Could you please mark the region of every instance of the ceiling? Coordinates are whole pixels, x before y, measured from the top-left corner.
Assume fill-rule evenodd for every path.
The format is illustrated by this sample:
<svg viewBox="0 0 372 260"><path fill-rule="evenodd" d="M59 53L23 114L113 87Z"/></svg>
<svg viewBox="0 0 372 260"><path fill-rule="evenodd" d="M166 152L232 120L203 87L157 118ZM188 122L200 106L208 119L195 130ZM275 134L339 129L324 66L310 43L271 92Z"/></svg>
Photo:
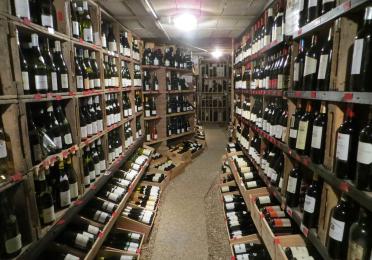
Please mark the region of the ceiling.
<svg viewBox="0 0 372 260"><path fill-rule="evenodd" d="M235 38L239 36L256 17L261 14L265 7L270 1L268 0L148 0L158 17L157 22L150 9L144 0L100 0L99 2L114 16L124 25L130 30L143 39L148 39L167 40L166 34L162 31L161 26L173 41L183 41L201 48L209 49L213 41L213 47L231 47L231 38ZM176 29L172 23L172 17L186 11L197 16L198 21L197 30L185 33Z"/></svg>

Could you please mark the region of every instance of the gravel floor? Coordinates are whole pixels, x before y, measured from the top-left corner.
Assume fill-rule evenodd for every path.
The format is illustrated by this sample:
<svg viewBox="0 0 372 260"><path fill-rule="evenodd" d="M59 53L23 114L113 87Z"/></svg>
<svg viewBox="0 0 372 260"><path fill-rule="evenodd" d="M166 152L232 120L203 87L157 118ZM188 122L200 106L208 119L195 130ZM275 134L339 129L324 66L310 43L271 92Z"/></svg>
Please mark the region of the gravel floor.
<svg viewBox="0 0 372 260"><path fill-rule="evenodd" d="M223 155L226 142L226 129L217 127L208 127L206 130L208 148L197 158L192 163L187 166L185 172L173 180L163 192L158 213L149 241L142 248L141 259L163 260L172 259L192 259L196 260L213 259L230 259L231 256L218 187L219 171L221 164L221 156Z"/></svg>

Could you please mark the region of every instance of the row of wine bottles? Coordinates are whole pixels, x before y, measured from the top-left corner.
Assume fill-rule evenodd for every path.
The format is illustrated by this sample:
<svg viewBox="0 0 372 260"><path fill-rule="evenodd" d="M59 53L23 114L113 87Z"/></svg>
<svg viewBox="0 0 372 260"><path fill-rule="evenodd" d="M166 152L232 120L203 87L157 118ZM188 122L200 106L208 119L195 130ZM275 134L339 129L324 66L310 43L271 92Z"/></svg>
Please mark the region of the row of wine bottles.
<svg viewBox="0 0 372 260"><path fill-rule="evenodd" d="M178 116L176 117L172 117L168 119L167 120L167 136L169 137L171 136L189 132L192 130L191 127L189 120L187 116Z"/></svg>
<svg viewBox="0 0 372 260"><path fill-rule="evenodd" d="M210 92L214 93L219 92L217 93L226 92L228 89L228 81L226 80L214 80L202 79L202 87L201 91L204 92Z"/></svg>
<svg viewBox="0 0 372 260"><path fill-rule="evenodd" d="M290 48L286 46L280 51L259 60L254 63L253 70L252 68L252 64L248 64L245 68L244 73L238 70L235 76L235 88L238 89L288 89L289 83L291 56Z"/></svg>
<svg viewBox="0 0 372 260"><path fill-rule="evenodd" d="M184 53L189 52L178 47L174 53L173 47L169 47L164 50L164 55L160 48L153 50L149 48L146 48L143 53L142 62L143 65L148 65L161 66L172 67L182 69L187 69L191 70L192 66L191 55Z"/></svg>
<svg viewBox="0 0 372 260"><path fill-rule="evenodd" d="M258 52L262 49L267 46L272 42L278 41L279 42L284 40L285 34L285 1L278 1L275 9L276 15L274 15L274 8L270 7L266 10L263 16L259 18L255 24L254 23L252 34L248 38L244 46L238 49L235 54L235 64L242 62L248 57Z"/></svg>
<svg viewBox="0 0 372 260"><path fill-rule="evenodd" d="M229 64L223 63L207 63L201 65L201 76L205 79L217 77L224 78L230 77L231 73L231 67L229 67Z"/></svg>
<svg viewBox="0 0 372 260"><path fill-rule="evenodd" d="M203 145L196 140L188 140L180 143L175 146L170 146L169 152L175 152L178 154L183 154L189 151L193 154L203 148Z"/></svg>
<svg viewBox="0 0 372 260"><path fill-rule="evenodd" d="M186 98L184 95L168 95L167 100L167 112L168 114L186 112L191 111L194 109L192 105Z"/></svg>

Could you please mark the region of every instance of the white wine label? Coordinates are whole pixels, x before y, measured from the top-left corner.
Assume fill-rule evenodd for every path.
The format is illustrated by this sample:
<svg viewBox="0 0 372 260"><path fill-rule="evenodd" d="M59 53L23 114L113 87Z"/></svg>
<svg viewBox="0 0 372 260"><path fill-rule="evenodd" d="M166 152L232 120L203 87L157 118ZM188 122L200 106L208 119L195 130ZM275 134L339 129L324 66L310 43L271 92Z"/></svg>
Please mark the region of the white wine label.
<svg viewBox="0 0 372 260"><path fill-rule="evenodd" d="M71 204L71 201L70 190L66 190L68 191L60 192L59 193L60 197L60 201L61 207L65 207Z"/></svg>
<svg viewBox="0 0 372 260"><path fill-rule="evenodd" d="M65 255L64 260L79 260L80 258L70 254L66 254L66 257Z"/></svg>
<svg viewBox="0 0 372 260"><path fill-rule="evenodd" d="M94 84L94 79L90 78L89 81L89 89L94 89L95 85Z"/></svg>
<svg viewBox="0 0 372 260"><path fill-rule="evenodd" d="M313 126L312 139L311 143L311 147L318 149L322 148L321 147L322 134L323 128L322 126Z"/></svg>
<svg viewBox="0 0 372 260"><path fill-rule="evenodd" d="M83 76L81 76L77 75L76 78L77 89L80 90L84 89L84 81Z"/></svg>
<svg viewBox="0 0 372 260"><path fill-rule="evenodd" d="M129 237L134 240L139 240L141 237L141 235L137 233L131 233L130 232Z"/></svg>
<svg viewBox="0 0 372 260"><path fill-rule="evenodd" d="M324 54L326 55L321 55L320 58L318 73L318 77L316 78L321 79L325 79L326 77L327 68L328 60L328 54Z"/></svg>
<svg viewBox="0 0 372 260"><path fill-rule="evenodd" d="M238 244L234 245L234 250L236 254L246 253L247 251L245 245L246 244Z"/></svg>
<svg viewBox="0 0 372 260"><path fill-rule="evenodd" d="M72 138L71 133L67 133L69 134L64 135L64 142L68 145L72 144Z"/></svg>
<svg viewBox="0 0 372 260"><path fill-rule="evenodd" d="M83 33L84 41L89 42L93 42L93 31L92 27L88 27L90 28L84 28Z"/></svg>
<svg viewBox="0 0 372 260"><path fill-rule="evenodd" d="M82 126L81 128L80 126L81 137L82 139L87 138L87 130L86 126Z"/></svg>
<svg viewBox="0 0 372 260"><path fill-rule="evenodd" d="M70 189L70 194L71 198L77 198L78 196L78 185L76 181L75 183L73 183L69 185Z"/></svg>
<svg viewBox="0 0 372 260"><path fill-rule="evenodd" d="M88 225L87 231L92 234L97 235L98 235L100 231L99 228L92 225Z"/></svg>
<svg viewBox="0 0 372 260"><path fill-rule="evenodd" d="M82 234L89 239L93 239L94 240L95 239L94 235L88 232L84 231L80 234Z"/></svg>
<svg viewBox="0 0 372 260"><path fill-rule="evenodd" d="M290 138L297 138L297 130L295 129L290 129Z"/></svg>
<svg viewBox="0 0 372 260"><path fill-rule="evenodd" d="M254 188L258 186L256 181L251 181L246 183L248 189L249 188Z"/></svg>
<svg viewBox="0 0 372 260"><path fill-rule="evenodd" d="M98 177L100 176L101 172L100 162L96 163L94 165L95 172L95 176Z"/></svg>
<svg viewBox="0 0 372 260"><path fill-rule="evenodd" d="M330 237L337 241L342 242L344 233L345 223L345 222L337 220L336 219L332 217L329 231L329 237Z"/></svg>
<svg viewBox="0 0 372 260"><path fill-rule="evenodd" d="M109 42L109 50L113 52L117 52L117 45L115 41L113 42Z"/></svg>
<svg viewBox="0 0 372 260"><path fill-rule="evenodd" d="M54 205L51 206L51 207L44 209L42 209L42 217L44 224L53 222L55 220L55 216Z"/></svg>
<svg viewBox="0 0 372 260"><path fill-rule="evenodd" d="M287 192L289 192L293 194L297 193L296 192L297 180L298 179L291 176L289 176L287 188Z"/></svg>
<svg viewBox="0 0 372 260"><path fill-rule="evenodd" d="M304 207L304 211L308 212L309 213L314 213L315 209L316 199L310 196L306 195L305 198Z"/></svg>
<svg viewBox="0 0 372 260"><path fill-rule="evenodd" d="M236 256L236 259L239 260L249 260L250 256L249 254L240 254Z"/></svg>
<svg viewBox="0 0 372 260"><path fill-rule="evenodd" d="M100 119L98 120L97 121L97 131L99 132L103 131L103 121L104 120Z"/></svg>
<svg viewBox="0 0 372 260"><path fill-rule="evenodd" d="M284 76L283 74L279 74L278 76L277 89L283 89L284 87Z"/></svg>
<svg viewBox="0 0 372 260"><path fill-rule="evenodd" d="M116 205L110 202L105 201L103 205L103 209L104 209L109 212L113 212L113 210L115 206Z"/></svg>
<svg viewBox="0 0 372 260"><path fill-rule="evenodd" d="M300 69L299 70L299 66L300 68L299 63L295 63L294 66L293 80L295 81L299 81L299 71Z"/></svg>
<svg viewBox="0 0 372 260"><path fill-rule="evenodd" d="M372 163L372 144L359 141L358 146L357 158L357 162L368 165Z"/></svg>
<svg viewBox="0 0 372 260"><path fill-rule="evenodd" d="M80 27L79 26L79 22L75 21L72 21L72 25L73 35L75 35L79 36L80 33L79 32Z"/></svg>
<svg viewBox="0 0 372 260"><path fill-rule="evenodd" d="M97 88L101 88L101 82L99 78L95 79L94 80L94 87Z"/></svg>
<svg viewBox="0 0 372 260"><path fill-rule="evenodd" d="M95 171L93 170L94 171L89 171L90 180L93 181L95 180Z"/></svg>
<svg viewBox="0 0 372 260"><path fill-rule="evenodd" d="M97 121L93 121L95 122L92 122L92 134L96 134L98 132L97 127Z"/></svg>
<svg viewBox="0 0 372 260"><path fill-rule="evenodd" d="M11 254L16 252L22 248L22 238L20 232L18 235L5 241L5 250L7 254Z"/></svg>
<svg viewBox="0 0 372 260"><path fill-rule="evenodd" d="M226 203L225 205L227 210L233 210L235 208L234 203Z"/></svg>
<svg viewBox="0 0 372 260"><path fill-rule="evenodd" d="M312 7L316 7L317 5L317 0L309 0L308 4L308 8Z"/></svg>
<svg viewBox="0 0 372 260"><path fill-rule="evenodd" d="M254 177L253 173L251 172L246 172L248 173L244 173L244 179L249 180L249 179L253 179Z"/></svg>
<svg viewBox="0 0 372 260"><path fill-rule="evenodd" d="M283 178L281 176L280 179L278 187L280 189L282 189L283 182Z"/></svg>
<svg viewBox="0 0 372 260"><path fill-rule="evenodd" d="M66 89L65 90L69 88L69 85L68 74L61 74L61 85L62 89Z"/></svg>
<svg viewBox="0 0 372 260"><path fill-rule="evenodd" d="M224 201L228 203L232 202L233 200L233 195L225 195L224 197Z"/></svg>
<svg viewBox="0 0 372 260"><path fill-rule="evenodd" d="M304 76L310 75L316 73L317 63L317 59L307 56L306 55L305 61L304 72ZM316 0L315 1L316 3Z"/></svg>
<svg viewBox="0 0 372 260"><path fill-rule="evenodd" d="M36 90L47 90L48 88L48 83L47 76L45 75L35 75L35 86Z"/></svg>
<svg viewBox="0 0 372 260"><path fill-rule="evenodd" d="M296 148L299 149L304 150L306 145L307 134L308 130L308 121L300 121L299 125L298 134L296 141Z"/></svg>
<svg viewBox="0 0 372 260"><path fill-rule="evenodd" d="M89 185L90 183L90 175L86 175L88 176L84 176L84 185Z"/></svg>
<svg viewBox="0 0 372 260"><path fill-rule="evenodd" d="M75 241L75 245L80 248L85 249L87 246L89 239L89 238L83 235L78 233L76 236Z"/></svg>
<svg viewBox="0 0 372 260"><path fill-rule="evenodd" d="M364 259L367 252L365 251L367 250L364 245L358 244L357 241L350 241L348 252L348 256L347 259L350 260L359 260ZM371 260L372 258L368 259Z"/></svg>
<svg viewBox="0 0 372 260"><path fill-rule="evenodd" d="M267 204L271 203L270 197L268 196L260 196L259 198L258 196L259 203L262 204Z"/></svg>
<svg viewBox="0 0 372 260"><path fill-rule="evenodd" d="M124 56L130 57L131 55L131 50L128 48L124 48Z"/></svg>
<svg viewBox="0 0 372 260"><path fill-rule="evenodd" d="M109 193L108 199L112 201L116 201L115 202L118 200L119 196L119 194L113 193Z"/></svg>
<svg viewBox="0 0 372 260"><path fill-rule="evenodd" d="M89 136L93 134L93 132L92 123L88 123L90 124L87 124L87 135Z"/></svg>
<svg viewBox="0 0 372 260"><path fill-rule="evenodd" d="M271 176L271 180L272 182L276 182L278 174L277 173L275 170L272 170Z"/></svg>
<svg viewBox="0 0 372 260"><path fill-rule="evenodd" d="M23 89L26 90L30 90L29 81L29 75L27 71L22 71L22 77Z"/></svg>
<svg viewBox="0 0 372 260"><path fill-rule="evenodd" d="M331 2L335 2L337 0L323 0L322 3L323 4Z"/></svg>
<svg viewBox="0 0 372 260"><path fill-rule="evenodd" d="M347 161L348 157L349 148L350 136L351 135L346 134L338 133L337 140L336 158L337 158L340 160Z"/></svg>
<svg viewBox="0 0 372 260"><path fill-rule="evenodd" d="M105 171L106 169L106 161L105 160L101 160L100 163L100 167L101 171Z"/></svg>
<svg viewBox="0 0 372 260"><path fill-rule="evenodd" d="M58 83L57 74L56 72L52 72L51 74L52 86L52 90L54 91L58 91Z"/></svg>
<svg viewBox="0 0 372 260"><path fill-rule="evenodd" d="M229 192L229 186L223 186L222 188L221 186L221 190L224 194L224 192Z"/></svg>
<svg viewBox="0 0 372 260"><path fill-rule="evenodd" d="M0 158L2 159L7 157L7 151L6 144L5 140L0 140Z"/></svg>
<svg viewBox="0 0 372 260"><path fill-rule="evenodd" d="M61 136L57 136L59 137L55 137L54 136L53 141L58 148L61 149L62 149L62 140Z"/></svg>
<svg viewBox="0 0 372 260"><path fill-rule="evenodd" d="M42 26L46 27L50 27L52 28L54 27L53 24L53 17L50 15L43 15L42 13L41 18L41 22Z"/></svg>
<svg viewBox="0 0 372 260"><path fill-rule="evenodd" d="M354 41L353 57L352 62L352 64L351 75L360 74L362 60L363 52L364 39L358 39Z"/></svg>

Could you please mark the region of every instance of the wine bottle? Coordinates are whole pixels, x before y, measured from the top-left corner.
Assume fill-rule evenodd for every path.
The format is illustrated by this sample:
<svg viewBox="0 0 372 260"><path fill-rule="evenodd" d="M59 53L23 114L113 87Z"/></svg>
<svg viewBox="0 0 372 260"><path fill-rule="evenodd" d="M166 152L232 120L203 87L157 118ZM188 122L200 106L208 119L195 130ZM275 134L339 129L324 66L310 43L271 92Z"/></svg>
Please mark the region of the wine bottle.
<svg viewBox="0 0 372 260"><path fill-rule="evenodd" d="M320 13L321 0L308 0L307 18L307 23L311 22L312 21L318 17Z"/></svg>
<svg viewBox="0 0 372 260"><path fill-rule="evenodd" d="M85 73L81 65L79 54L80 51L76 48L74 48L75 54L74 60L75 64L75 70L76 86L77 92L80 92L84 90L84 75Z"/></svg>
<svg viewBox="0 0 372 260"><path fill-rule="evenodd" d="M362 190L366 190L370 191L372 188L372 155L371 157L372 151L372 111L370 111L369 119L370 121L361 131L359 135L358 149L357 152L356 175L356 180L355 180L357 188Z"/></svg>
<svg viewBox="0 0 372 260"><path fill-rule="evenodd" d="M350 106L347 108L345 121L341 124L337 131L337 142L336 146L335 167L335 173L338 178L345 179L349 179L354 180L355 174L355 166L357 157L357 153L352 151L357 151L358 137L357 135L358 131L354 121L354 114L352 106Z"/></svg>
<svg viewBox="0 0 372 260"><path fill-rule="evenodd" d="M111 24L109 25L108 42L108 47L109 51L116 53L117 53L117 43L113 32L113 28Z"/></svg>
<svg viewBox="0 0 372 260"><path fill-rule="evenodd" d="M31 72L30 81L30 87L33 93L46 93L48 89L48 69L44 59L42 55L41 54L39 46L39 38L37 34L33 33L32 35L31 33L31 40L32 40L31 44L32 48L30 56L30 68Z"/></svg>
<svg viewBox="0 0 372 260"><path fill-rule="evenodd" d="M54 222L55 220L55 213L52 194L51 195L45 175L45 171L40 171L39 174L35 180L35 189L37 193L36 196L37 203L40 219L42 225L48 225Z"/></svg>
<svg viewBox="0 0 372 260"><path fill-rule="evenodd" d="M57 70L55 62L52 56L50 51L49 40L48 38L44 38L42 41L42 46L43 46L42 50L42 54L44 58L45 62L47 66L48 73L47 78L48 76L48 87L49 85L48 91L53 92L58 92L58 83Z"/></svg>
<svg viewBox="0 0 372 260"><path fill-rule="evenodd" d="M22 83L24 94L26 95L31 93L30 84L30 67L23 53L23 51L20 45L19 37L19 33L17 29L15 32L16 34L16 38L17 42L18 50L20 61L21 73L22 79ZM21 2L23 1L19 1L17 2ZM26 0L27 2L28 4L28 1Z"/></svg>
<svg viewBox="0 0 372 260"><path fill-rule="evenodd" d="M303 86L302 90L314 90L316 89L317 77L317 70L319 62L319 54L318 37L315 33L312 37L311 45L305 55L305 61L303 77ZM308 1L311 2L312 0Z"/></svg>
<svg viewBox="0 0 372 260"><path fill-rule="evenodd" d="M94 242L94 240L90 237L84 234L68 230L64 230L66 231L62 232L58 239L62 243L67 245L81 250L87 253L92 246Z"/></svg>
<svg viewBox="0 0 372 260"><path fill-rule="evenodd" d="M75 171L72 165L72 158L70 154L65 160L64 165L65 172L67 176L69 181L69 185L70 195L71 201L75 201L78 197L79 193L78 183L77 180L77 176Z"/></svg>
<svg viewBox="0 0 372 260"><path fill-rule="evenodd" d="M60 126L60 127L62 134L62 147L63 149L67 149L71 147L73 143L71 131L69 122L68 122L66 117L63 112L63 110L60 104L59 103L55 103L54 109L55 113L55 116Z"/></svg>
<svg viewBox="0 0 372 260"><path fill-rule="evenodd" d="M310 155L312 162L318 164L322 164L324 159L325 143L326 136L327 122L327 111L325 102L322 102L320 110L320 112L316 118L314 120L312 131L312 133Z"/></svg>
<svg viewBox="0 0 372 260"><path fill-rule="evenodd" d="M53 1L51 0L42 0L39 5L41 18L40 16L41 25L45 27L55 29L53 13Z"/></svg>
<svg viewBox="0 0 372 260"><path fill-rule="evenodd" d="M83 61L85 65L84 67L87 77L84 81L84 90L87 90L94 89L95 85L94 78L95 80L95 76L90 62L89 50L85 48L84 53L84 57Z"/></svg>
<svg viewBox="0 0 372 260"><path fill-rule="evenodd" d="M350 232L348 240L348 254L347 259L355 260L360 259L366 260L370 259L372 246L371 239L371 226L369 221L371 218L371 214L364 209L360 207L359 217L358 221L352 224L350 228Z"/></svg>
<svg viewBox="0 0 372 260"><path fill-rule="evenodd" d="M330 79L331 65L333 53L333 27L331 26L329 30L328 38L327 39L324 43L320 51L319 65L318 68L317 83L316 90L323 91L328 91L330 87Z"/></svg>
<svg viewBox="0 0 372 260"><path fill-rule="evenodd" d="M353 215L351 203L343 194L341 199L338 203L333 209L333 213L331 217L329 230L328 237L328 252L330 257L334 259L344 259L347 255L347 249L348 251L347 242L348 242L350 225L352 224L353 220L352 213Z"/></svg>
<svg viewBox="0 0 372 260"><path fill-rule="evenodd" d="M92 51L90 55L90 62L92 70L92 75L94 83L94 89L98 89L97 90L101 89L101 85L100 72L96 59L96 52L94 51Z"/></svg>
<svg viewBox="0 0 372 260"><path fill-rule="evenodd" d="M78 16L77 4L74 0L70 0L71 18L71 19L72 37L79 39L80 35L80 26Z"/></svg>
<svg viewBox="0 0 372 260"><path fill-rule="evenodd" d="M57 74L58 86L58 91L61 92L67 92L69 89L69 78L67 66L64 60L61 50L61 45L60 41L55 41L54 44L54 53L53 57L55 62Z"/></svg>
<svg viewBox="0 0 372 260"><path fill-rule="evenodd" d="M88 3L87 1L83 1L83 13L81 17L80 24L80 35L83 36L83 40L90 43L93 43L93 29L91 19L89 12Z"/></svg>
<svg viewBox="0 0 372 260"><path fill-rule="evenodd" d="M70 186L68 177L65 171L64 165L64 161L60 159L58 163L58 169L60 176L59 175L58 192L59 194L57 198L59 208L62 209L66 208L70 206L71 202Z"/></svg>
<svg viewBox="0 0 372 260"><path fill-rule="evenodd" d="M313 173L313 179L312 183L308 188L306 192L304 206L304 212L302 222L305 227L310 228L316 228L318 223L319 210L321 197L321 184L317 174Z"/></svg>
<svg viewBox="0 0 372 260"><path fill-rule="evenodd" d="M92 220L98 223L105 224L108 222L111 216L110 214L94 208L89 207L85 207L82 212L82 215L87 218Z"/></svg>
<svg viewBox="0 0 372 260"><path fill-rule="evenodd" d="M300 0L299 3L299 27L303 27L306 23L307 17L307 9L308 0Z"/></svg>
<svg viewBox="0 0 372 260"><path fill-rule="evenodd" d="M300 41L298 54L295 59L294 62L293 82L293 90L302 90L303 88L303 77L304 73L305 57L305 44L304 39L301 39Z"/></svg>
<svg viewBox="0 0 372 260"><path fill-rule="evenodd" d="M355 36L351 70L350 85L351 91L356 91L371 92L372 88L369 83L372 81L372 67L371 65L372 59L370 54L372 50L372 6L367 6L365 10L364 23L362 27L358 32L356 38Z"/></svg>
<svg viewBox="0 0 372 260"><path fill-rule="evenodd" d="M301 183L302 175L300 168L296 167L290 171L288 181L286 193L286 202L289 207L297 207L299 202L299 196Z"/></svg>
<svg viewBox="0 0 372 260"><path fill-rule="evenodd" d="M291 219L287 218L272 218L274 219L270 219L269 223L268 223L271 229L275 235L292 234L294 229L294 228L292 225Z"/></svg>
<svg viewBox="0 0 372 260"><path fill-rule="evenodd" d="M45 121L45 125L47 133L47 135L51 137L57 148L57 152L61 151L63 147L62 141L63 135L59 123L54 114L54 111L52 102L48 102L47 105L47 112L44 119Z"/></svg>
<svg viewBox="0 0 372 260"><path fill-rule="evenodd" d="M312 132L312 127L314 118L314 114L312 112L312 106L310 101L307 101L306 111L299 121L298 132L298 134L296 140L296 150L298 154L303 155L309 155L311 142Z"/></svg>

